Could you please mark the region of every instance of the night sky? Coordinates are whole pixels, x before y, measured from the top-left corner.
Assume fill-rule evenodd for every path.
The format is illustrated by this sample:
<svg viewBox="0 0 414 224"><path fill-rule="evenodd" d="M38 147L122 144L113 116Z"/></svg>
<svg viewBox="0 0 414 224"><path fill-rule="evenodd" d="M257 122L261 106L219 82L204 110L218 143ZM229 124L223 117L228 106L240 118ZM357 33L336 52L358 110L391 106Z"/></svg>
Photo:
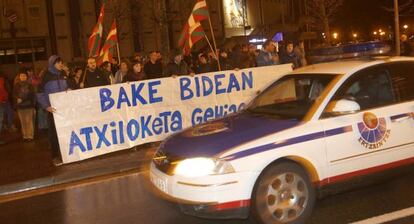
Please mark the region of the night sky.
<svg viewBox="0 0 414 224"><path fill-rule="evenodd" d="M346 39L351 39L352 32L357 32L359 36L366 40L372 38L372 32L381 28L386 32L393 29L394 25L394 21L393 12L388 12L381 7L393 7L393 0L344 0L343 5L339 9L335 18L331 24L332 31L340 33L342 37L349 37ZM409 24L411 29L414 31L414 21L413 17L401 16L400 19L401 24ZM399 0L401 6L409 0Z"/></svg>

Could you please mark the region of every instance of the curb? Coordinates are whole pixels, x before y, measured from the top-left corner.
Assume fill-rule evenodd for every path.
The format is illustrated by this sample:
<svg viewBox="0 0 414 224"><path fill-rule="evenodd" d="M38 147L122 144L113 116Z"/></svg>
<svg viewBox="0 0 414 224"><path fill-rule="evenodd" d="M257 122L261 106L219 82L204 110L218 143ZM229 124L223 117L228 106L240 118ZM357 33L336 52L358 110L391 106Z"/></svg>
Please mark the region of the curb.
<svg viewBox="0 0 414 224"><path fill-rule="evenodd" d="M29 191L61 184L64 184L96 177L113 174L127 172L135 169L139 169L143 161L135 161L129 162L123 164L119 164L101 168L88 170L82 170L82 171L65 174L58 174L47 177L11 184L0 186L0 197L23 192Z"/></svg>

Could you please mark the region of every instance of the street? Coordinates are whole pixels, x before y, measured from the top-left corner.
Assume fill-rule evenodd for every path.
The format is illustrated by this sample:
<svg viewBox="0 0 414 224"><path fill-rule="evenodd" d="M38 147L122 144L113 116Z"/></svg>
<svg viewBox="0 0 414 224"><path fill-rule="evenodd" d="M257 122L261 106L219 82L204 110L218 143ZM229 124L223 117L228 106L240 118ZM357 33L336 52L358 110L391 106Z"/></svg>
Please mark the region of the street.
<svg viewBox="0 0 414 224"><path fill-rule="evenodd" d="M225 224L248 223L248 220L211 220L201 219L181 214L176 206L159 198L151 191L152 187L148 184L146 172L131 172L124 175L99 179L84 183L65 186L61 189L52 189L38 193L34 192L33 196L1 203L0 208L0 222L5 224L34 223L74 223L78 224L103 223L143 223L168 224L172 223L193 224L208 224L212 223ZM328 197L318 201L309 224L335 223L335 224L355 222L412 207L414 203L414 195L412 191L414 184L413 171L409 173L373 186ZM412 213L406 217L402 217L387 223L398 224L414 223L414 217Z"/></svg>

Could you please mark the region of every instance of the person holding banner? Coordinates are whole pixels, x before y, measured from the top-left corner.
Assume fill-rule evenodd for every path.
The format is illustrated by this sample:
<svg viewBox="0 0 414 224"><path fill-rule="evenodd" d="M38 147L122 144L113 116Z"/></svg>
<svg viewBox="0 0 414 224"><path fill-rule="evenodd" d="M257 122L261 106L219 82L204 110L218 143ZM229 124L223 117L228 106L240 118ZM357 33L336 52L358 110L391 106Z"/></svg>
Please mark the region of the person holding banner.
<svg viewBox="0 0 414 224"><path fill-rule="evenodd" d="M111 84L109 76L107 76L107 74L102 72L101 70L97 68L97 63L95 58L94 57L90 57L87 61L87 65L86 76L84 82L84 87L86 88L100 86L109 85Z"/></svg>
<svg viewBox="0 0 414 224"><path fill-rule="evenodd" d="M122 83L124 79L124 78L127 74L131 72L131 64L129 60L127 59L122 59L120 63L120 68L115 74L115 84Z"/></svg>
<svg viewBox="0 0 414 224"><path fill-rule="evenodd" d="M168 63L166 69L165 74L167 77L172 76L189 75L192 73L193 73L189 66L187 64L183 59L183 57L182 53L178 50L176 50L174 55L170 63Z"/></svg>
<svg viewBox="0 0 414 224"><path fill-rule="evenodd" d="M56 55L49 56L48 64L49 62L48 70L45 75L39 87L37 95L37 100L40 105L44 109L48 112L48 126L49 128L48 133L48 137L52 151L53 163L57 166L62 164L62 161L60 151L54 119L53 114L57 111L50 105L49 95L54 93L66 91L68 88L67 82L64 76L64 65L62 60L60 56Z"/></svg>
<svg viewBox="0 0 414 224"><path fill-rule="evenodd" d="M144 72L143 71L142 65L140 61L138 61L133 65L132 69L133 67L132 71L127 72L127 73L123 78L123 83L128 82L133 82L137 81L144 80L145 76Z"/></svg>
<svg viewBox="0 0 414 224"><path fill-rule="evenodd" d="M206 54L202 53L201 52L198 56L198 64L196 68L196 74L198 74L207 73L212 71L211 65L212 64L208 63L208 56Z"/></svg>
<svg viewBox="0 0 414 224"><path fill-rule="evenodd" d="M145 74L146 74L148 79L150 79L161 78L163 75L163 68L162 63L160 57L156 51L151 51L149 57L149 61L145 64L144 69Z"/></svg>

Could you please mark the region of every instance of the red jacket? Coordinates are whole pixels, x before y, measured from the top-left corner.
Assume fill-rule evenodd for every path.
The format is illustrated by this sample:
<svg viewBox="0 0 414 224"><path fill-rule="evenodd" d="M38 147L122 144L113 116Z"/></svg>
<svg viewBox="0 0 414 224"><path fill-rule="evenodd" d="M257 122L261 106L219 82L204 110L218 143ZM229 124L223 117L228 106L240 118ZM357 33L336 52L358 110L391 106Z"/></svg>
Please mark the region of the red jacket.
<svg viewBox="0 0 414 224"><path fill-rule="evenodd" d="M5 103L8 99L8 93L5 86L5 79L2 77L0 77L0 103Z"/></svg>

